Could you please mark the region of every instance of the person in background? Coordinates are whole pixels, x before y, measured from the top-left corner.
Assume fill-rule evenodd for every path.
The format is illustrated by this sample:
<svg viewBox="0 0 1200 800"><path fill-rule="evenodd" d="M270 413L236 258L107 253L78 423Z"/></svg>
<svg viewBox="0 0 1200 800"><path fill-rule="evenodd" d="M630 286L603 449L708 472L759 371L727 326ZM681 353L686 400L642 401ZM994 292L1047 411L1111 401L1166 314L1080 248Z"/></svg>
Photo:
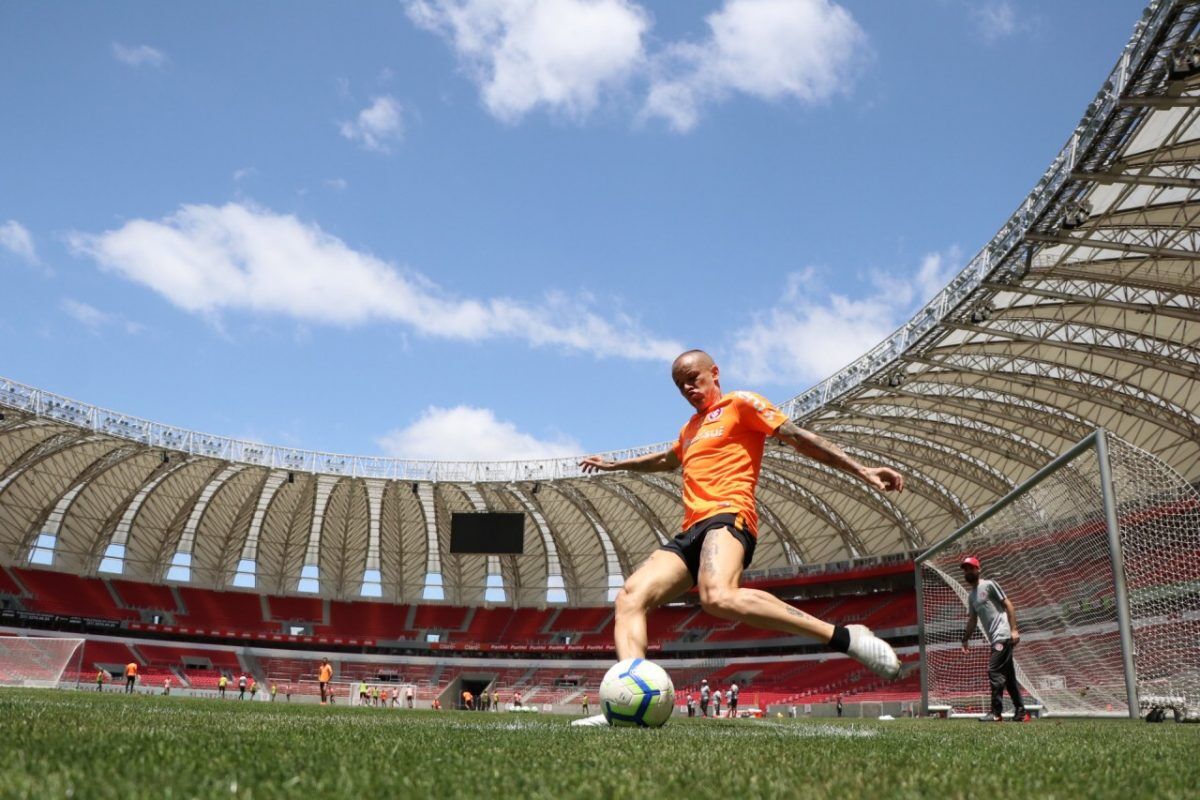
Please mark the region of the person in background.
<svg viewBox="0 0 1200 800"><path fill-rule="evenodd" d="M589 695L585 692L582 697L582 713L585 717L589 715Z"/></svg>
<svg viewBox="0 0 1200 800"><path fill-rule="evenodd" d="M318 671L318 678L322 706L327 703L328 683L332 680L333 670L328 659L324 658Z"/></svg>
<svg viewBox="0 0 1200 800"><path fill-rule="evenodd" d="M414 689L411 685L406 688L406 692L407 706L410 710L414 708Z"/></svg>
<svg viewBox="0 0 1200 800"><path fill-rule="evenodd" d="M218 680L218 693L221 700L226 699L226 692L228 683L228 679L226 675L222 673Z"/></svg>
<svg viewBox="0 0 1200 800"><path fill-rule="evenodd" d="M738 685L734 681L731 685L728 691L728 713L731 718L736 718L737 714L738 696L740 691Z"/></svg>
<svg viewBox="0 0 1200 800"><path fill-rule="evenodd" d="M270 699L272 703L275 702L278 691L277 683L271 681L270 688Z"/></svg>
<svg viewBox="0 0 1200 800"><path fill-rule="evenodd" d="M836 701L836 713L839 718L843 716L843 698L839 695Z"/></svg>
<svg viewBox="0 0 1200 800"><path fill-rule="evenodd" d="M239 700L244 700L248 682L247 676L243 673L238 677Z"/></svg>
<svg viewBox="0 0 1200 800"><path fill-rule="evenodd" d="M106 671L102 669L98 669L96 677L96 692L102 692L104 682L108 679L108 675Z"/></svg>
<svg viewBox="0 0 1200 800"><path fill-rule="evenodd" d="M702 716L708 718L708 710L711 698L711 690L706 679L702 679L700 690L700 708Z"/></svg>
<svg viewBox="0 0 1200 800"><path fill-rule="evenodd" d="M689 693L686 699L687 717L695 717L695 694Z"/></svg>
<svg viewBox="0 0 1200 800"><path fill-rule="evenodd" d="M983 632L990 646L988 675L991 691L991 700L990 721L998 722L1002 720L1003 696L1006 687L1014 705L1013 721L1028 722L1031 718L1025 709L1022 695L1016 675L1012 649L1020 642L1015 608L997 581L980 578L980 560L973 556L965 556L961 562L965 582L972 587L967 597L969 613L961 644L963 652L968 652L970 639L979 621L983 622Z"/></svg>
<svg viewBox="0 0 1200 800"><path fill-rule="evenodd" d="M165 677L163 684L163 696L169 696L170 692L171 684L171 677Z"/></svg>
<svg viewBox="0 0 1200 800"><path fill-rule="evenodd" d="M718 689L713 692L712 697L714 704L714 717L720 718L721 713L722 692Z"/></svg>

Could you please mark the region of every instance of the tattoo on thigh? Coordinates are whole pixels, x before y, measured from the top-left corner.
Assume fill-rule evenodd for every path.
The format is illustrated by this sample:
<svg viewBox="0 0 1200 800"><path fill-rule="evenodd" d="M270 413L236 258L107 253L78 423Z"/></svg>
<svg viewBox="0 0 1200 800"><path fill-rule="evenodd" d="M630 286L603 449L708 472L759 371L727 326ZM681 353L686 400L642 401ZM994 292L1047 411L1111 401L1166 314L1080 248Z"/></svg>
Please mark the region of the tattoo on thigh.
<svg viewBox="0 0 1200 800"><path fill-rule="evenodd" d="M719 552L719 543L714 539L710 538L706 538L702 548L701 556L702 558L702 571L708 575L716 575L718 570L717 563L717 556Z"/></svg>

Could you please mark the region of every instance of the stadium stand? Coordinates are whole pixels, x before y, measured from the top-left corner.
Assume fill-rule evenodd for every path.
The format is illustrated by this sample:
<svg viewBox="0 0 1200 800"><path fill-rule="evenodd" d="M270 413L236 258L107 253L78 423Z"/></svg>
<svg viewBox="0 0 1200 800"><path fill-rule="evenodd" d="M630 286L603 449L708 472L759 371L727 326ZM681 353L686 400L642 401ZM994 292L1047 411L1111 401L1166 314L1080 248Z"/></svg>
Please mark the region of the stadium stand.
<svg viewBox="0 0 1200 800"><path fill-rule="evenodd" d="M181 586L178 591L185 607L179 619L193 626L221 632L229 632L278 630L278 625L270 625L263 620L261 595L238 592L219 592Z"/></svg>
<svg viewBox="0 0 1200 800"><path fill-rule="evenodd" d="M117 596L125 606L136 609L157 610L171 613L175 613L179 610L177 601L169 586L141 583L122 580L113 580L109 582Z"/></svg>
<svg viewBox="0 0 1200 800"><path fill-rule="evenodd" d="M268 596L268 606L271 620L277 620L295 622L308 622L322 624L325 619L324 602L321 598L282 596Z"/></svg>
<svg viewBox="0 0 1200 800"><path fill-rule="evenodd" d="M28 610L67 616L79 616L121 620L138 618L136 612L119 607L105 582L94 578L86 578L60 572L15 568L12 572L29 591L30 596L22 601Z"/></svg>

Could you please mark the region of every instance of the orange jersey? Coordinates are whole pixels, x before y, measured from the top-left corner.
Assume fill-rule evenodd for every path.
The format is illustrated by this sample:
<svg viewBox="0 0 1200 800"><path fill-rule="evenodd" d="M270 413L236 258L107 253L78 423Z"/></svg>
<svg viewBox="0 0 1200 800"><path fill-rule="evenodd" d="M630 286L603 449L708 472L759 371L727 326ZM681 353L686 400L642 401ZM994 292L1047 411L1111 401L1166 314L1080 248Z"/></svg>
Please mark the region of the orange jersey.
<svg viewBox="0 0 1200 800"><path fill-rule="evenodd" d="M724 513L737 514L747 530L757 537L757 516L755 494L766 438L787 420L786 416L760 395L751 392L738 391L728 393L705 411L696 413L681 430L679 438L672 449L683 465L683 531L709 517Z"/></svg>
<svg viewBox="0 0 1200 800"><path fill-rule="evenodd" d="M125 674L127 677L136 676L138 672L138 667L136 663L130 662L125 669Z"/></svg>
<svg viewBox="0 0 1200 800"><path fill-rule="evenodd" d="M332 679L333 670L331 665L325 664L321 666L319 673L319 681L327 683Z"/></svg>

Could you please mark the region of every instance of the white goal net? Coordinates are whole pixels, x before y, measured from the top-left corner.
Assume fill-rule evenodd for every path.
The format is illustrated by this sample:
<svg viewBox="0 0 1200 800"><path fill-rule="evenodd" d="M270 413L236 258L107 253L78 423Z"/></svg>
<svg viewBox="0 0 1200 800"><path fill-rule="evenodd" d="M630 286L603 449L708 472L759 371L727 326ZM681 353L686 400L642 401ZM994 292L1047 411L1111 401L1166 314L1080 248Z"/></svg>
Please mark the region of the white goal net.
<svg viewBox="0 0 1200 800"><path fill-rule="evenodd" d="M989 643L977 631L966 653L959 648L968 612L960 559L971 554L982 562L982 577L996 580L1015 606L1021 638L1013 652L1017 676L1027 704L1040 704L1045 714L1133 716L1154 706L1200 711L1200 494L1161 460L1109 434L1090 435L981 515L917 559L917 590L921 633L923 694L927 706L962 713L985 712L991 704L988 677ZM1112 501L1106 505L1102 453L1107 449Z"/></svg>
<svg viewBox="0 0 1200 800"><path fill-rule="evenodd" d="M68 669L73 669L69 679L73 682L78 678L84 638L70 638L38 637L15 635L0 635L0 686L37 687L53 688L59 685Z"/></svg>

